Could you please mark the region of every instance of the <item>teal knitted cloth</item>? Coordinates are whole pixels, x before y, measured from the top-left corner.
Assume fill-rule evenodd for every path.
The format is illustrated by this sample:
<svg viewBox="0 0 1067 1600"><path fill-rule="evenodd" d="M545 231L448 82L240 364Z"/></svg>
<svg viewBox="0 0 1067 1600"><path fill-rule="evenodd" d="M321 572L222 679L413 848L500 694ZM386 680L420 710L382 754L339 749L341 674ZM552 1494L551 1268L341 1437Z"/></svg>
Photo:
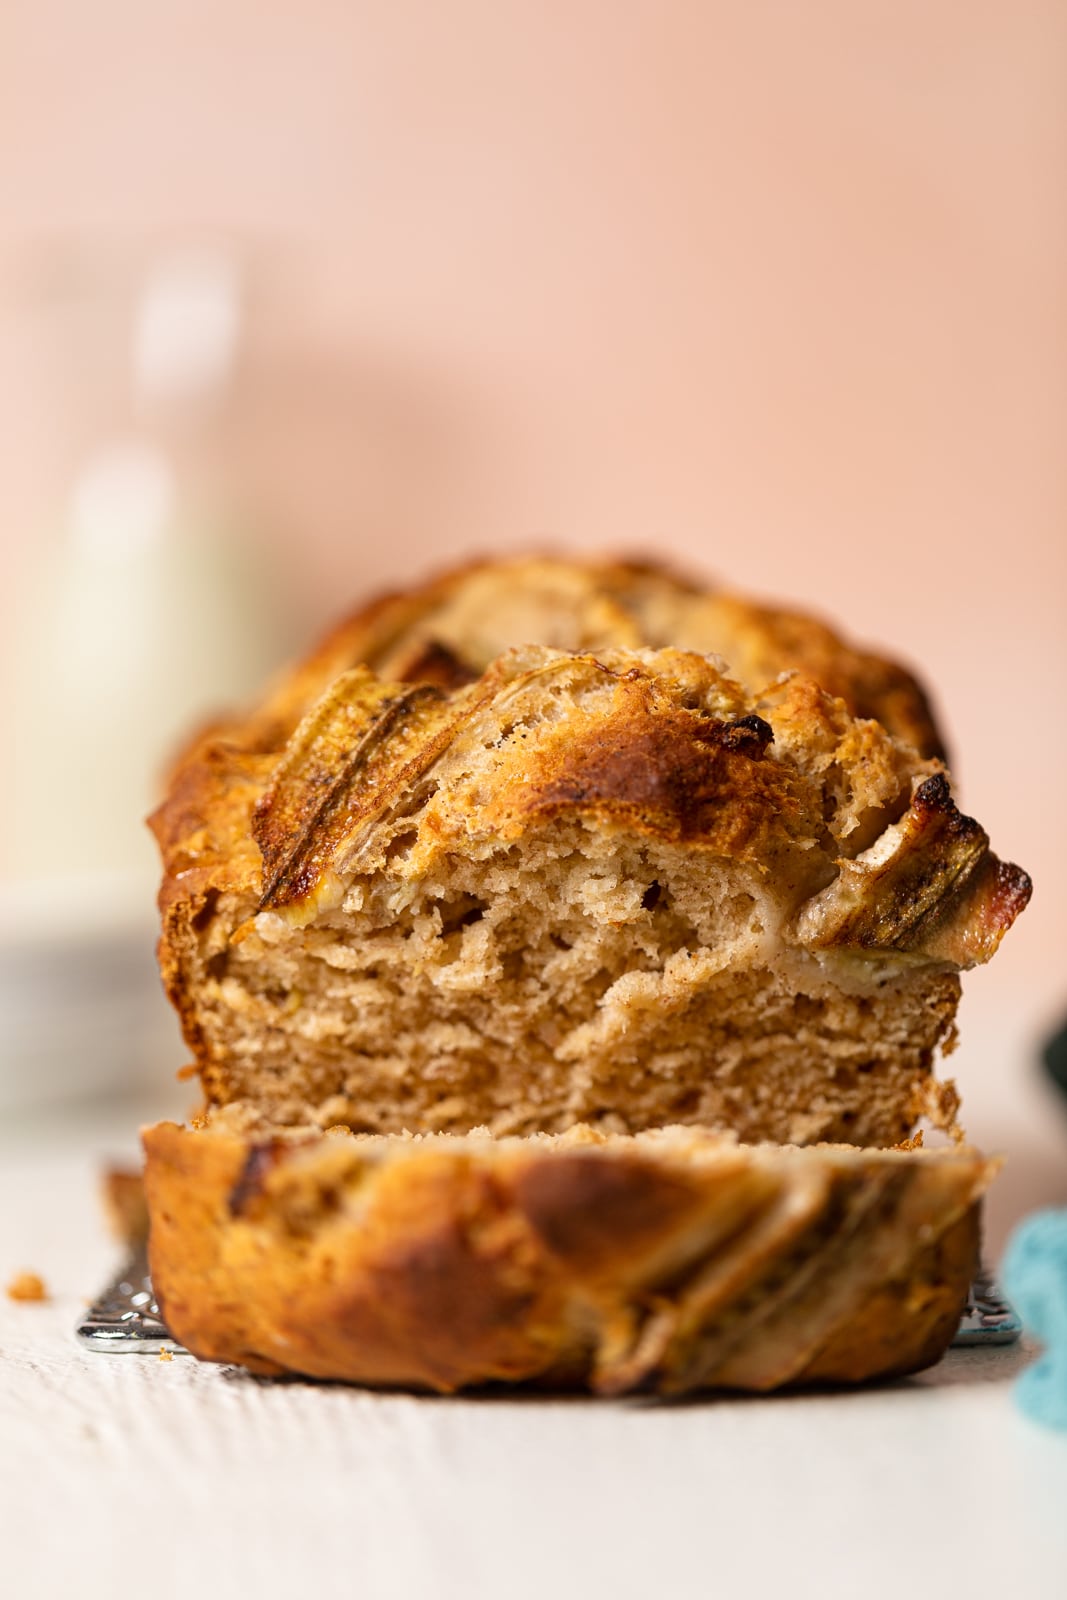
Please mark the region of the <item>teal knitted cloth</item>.
<svg viewBox="0 0 1067 1600"><path fill-rule="evenodd" d="M1001 1278L1005 1291L1018 1311L1026 1331L1036 1337L1044 1347L1041 1357L1020 1376L1015 1391L1019 1405L1030 1418L1052 1427L1067 1430L1067 1209L1049 1209L1031 1215L1013 1233L1002 1265Z"/></svg>

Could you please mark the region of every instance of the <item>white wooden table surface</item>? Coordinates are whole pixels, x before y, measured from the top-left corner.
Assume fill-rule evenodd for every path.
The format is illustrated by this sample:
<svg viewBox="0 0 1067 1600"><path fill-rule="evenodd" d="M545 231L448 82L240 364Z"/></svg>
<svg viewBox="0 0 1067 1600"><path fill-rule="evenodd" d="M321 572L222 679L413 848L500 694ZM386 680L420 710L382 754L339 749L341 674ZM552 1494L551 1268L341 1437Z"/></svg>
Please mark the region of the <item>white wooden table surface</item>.
<svg viewBox="0 0 1067 1600"><path fill-rule="evenodd" d="M46 1305L0 1302L0 1594L14 1597L205 1596L530 1597L850 1596L855 1597L1009 1594L1031 1600L1067 1597L1067 1438L1031 1425L1014 1407L1010 1387L1024 1353L956 1353L932 1373L879 1391L848 1395L726 1400L660 1407L646 1403L393 1397L302 1383L264 1383L182 1357L101 1356L79 1350L71 1331L86 1301L118 1264L95 1201L102 1160L129 1152L139 1108L7 1118L0 1132L0 1283L21 1266L42 1272L53 1294ZM1067 1200L1067 1121L1027 1076L986 1077L1007 1086L973 1096L972 1132L1014 1156L991 1214L994 1254L1014 1216L1036 1203ZM1002 1048L987 1029L985 1048Z"/></svg>

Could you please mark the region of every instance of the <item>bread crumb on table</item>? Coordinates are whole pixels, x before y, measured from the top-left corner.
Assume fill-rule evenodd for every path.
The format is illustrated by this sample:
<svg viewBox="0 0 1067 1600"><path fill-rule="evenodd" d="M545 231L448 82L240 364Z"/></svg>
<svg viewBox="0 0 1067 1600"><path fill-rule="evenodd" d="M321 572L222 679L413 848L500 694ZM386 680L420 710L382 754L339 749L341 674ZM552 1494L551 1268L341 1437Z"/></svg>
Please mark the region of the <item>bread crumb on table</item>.
<svg viewBox="0 0 1067 1600"><path fill-rule="evenodd" d="M16 1274L7 1285L7 1296L14 1301L35 1302L47 1301L50 1297L46 1284L38 1274L30 1271L23 1271Z"/></svg>

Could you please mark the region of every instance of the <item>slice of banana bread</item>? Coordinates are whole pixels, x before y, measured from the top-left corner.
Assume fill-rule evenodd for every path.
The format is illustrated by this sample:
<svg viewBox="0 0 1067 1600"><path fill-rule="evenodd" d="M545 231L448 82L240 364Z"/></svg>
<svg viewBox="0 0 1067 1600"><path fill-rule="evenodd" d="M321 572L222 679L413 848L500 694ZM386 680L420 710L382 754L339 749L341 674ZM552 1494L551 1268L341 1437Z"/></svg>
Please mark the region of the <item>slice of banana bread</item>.
<svg viewBox="0 0 1067 1600"><path fill-rule="evenodd" d="M611 1138L578 1128L559 1138L317 1136L252 1142L222 1127L196 1131L163 1123L145 1132L153 1284L171 1331L202 1359L240 1363L263 1375L290 1372L377 1385L444 1391L499 1381L589 1388L608 1395L642 1390L670 1395L712 1387L762 1391L788 1384L851 1382L906 1373L937 1360L955 1331L975 1260L978 1199L994 1168L973 1152L748 1148L687 1128Z"/></svg>

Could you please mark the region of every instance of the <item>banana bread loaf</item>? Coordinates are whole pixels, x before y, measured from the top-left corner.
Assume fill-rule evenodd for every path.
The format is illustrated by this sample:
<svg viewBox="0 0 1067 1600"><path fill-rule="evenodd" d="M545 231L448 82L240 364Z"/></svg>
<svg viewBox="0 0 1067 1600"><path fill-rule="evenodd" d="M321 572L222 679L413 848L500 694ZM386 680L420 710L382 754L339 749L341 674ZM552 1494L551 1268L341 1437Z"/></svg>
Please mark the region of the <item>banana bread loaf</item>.
<svg viewBox="0 0 1067 1600"><path fill-rule="evenodd" d="M955 1090L933 1077L936 1053L952 1049L960 971L989 958L1031 892L1026 873L992 855L985 831L956 807L925 698L905 671L845 646L820 623L697 589L648 566L531 561L474 567L361 612L253 709L193 744L152 822L163 854L161 969L203 1082L205 1109L192 1130L163 1124L144 1133L153 1279L173 1332L200 1356L280 1372L445 1390L498 1380L587 1385L602 1393L853 1380L908 1371L937 1358L951 1337L974 1265L979 1197L995 1168L971 1150L901 1148L922 1117L955 1133Z"/></svg>

